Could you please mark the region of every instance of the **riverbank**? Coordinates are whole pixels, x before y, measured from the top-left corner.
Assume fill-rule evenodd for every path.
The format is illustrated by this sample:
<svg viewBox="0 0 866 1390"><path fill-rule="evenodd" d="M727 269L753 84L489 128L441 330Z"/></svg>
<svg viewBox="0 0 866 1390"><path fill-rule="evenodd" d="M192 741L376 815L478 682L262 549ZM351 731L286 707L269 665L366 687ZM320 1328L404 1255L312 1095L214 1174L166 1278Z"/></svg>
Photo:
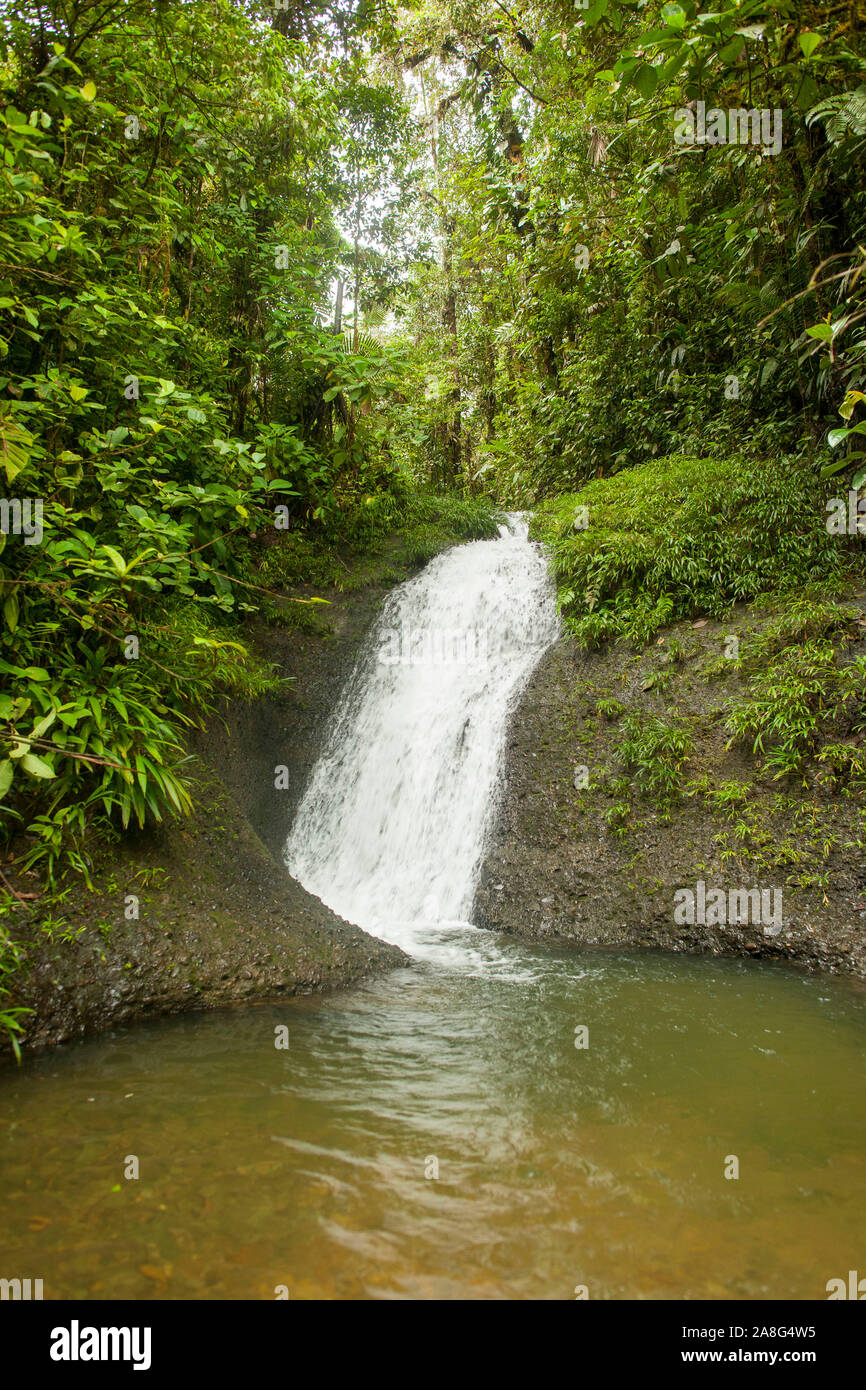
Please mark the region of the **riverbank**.
<svg viewBox="0 0 866 1390"><path fill-rule="evenodd" d="M20 959L5 1006L32 1011L21 1016L24 1046L29 1052L143 1018L339 988L404 962L403 953L343 921L298 885L283 866L281 853L295 807L341 687L385 592L406 570L380 566L353 572L358 587L346 593L330 585L292 587L293 595L326 594L322 608L303 609L303 625L295 625L299 608L287 598L278 601L292 625L261 619L249 627L251 644L287 678L282 693L250 700L227 699L194 738L193 815L145 832L130 831L115 845L97 850L92 892L80 880L59 895L39 895L36 881L27 875L12 879L25 901L9 902L7 919ZM277 790L276 765L289 766L288 782Z"/></svg>
<svg viewBox="0 0 866 1390"><path fill-rule="evenodd" d="M303 994L346 985L401 963L403 954L342 921L300 887L271 856L214 772L198 760L193 785L196 810L183 824L126 838L104 862L91 892L77 886L49 917L19 908L17 940L22 956L21 976L11 1002L34 1012L23 1019L28 1052L148 1017Z"/></svg>
<svg viewBox="0 0 866 1390"><path fill-rule="evenodd" d="M856 790L831 776L827 762L807 762L797 774L777 778L741 739L732 742L727 720L753 687L755 675L747 656L772 637L791 601L762 606L737 605L729 617L676 623L643 647L616 644L588 652L567 635L550 649L536 669L511 720L496 831L487 853L476 899L476 919L490 929L541 939L560 939L582 946L634 946L784 959L809 967L866 977L866 857L863 852L863 802ZM699 899L699 885L729 892L756 888L781 892L781 920L730 921L675 920L676 893L689 889ZM854 586L841 596L847 613L846 660L854 664L865 653L866 593Z"/></svg>

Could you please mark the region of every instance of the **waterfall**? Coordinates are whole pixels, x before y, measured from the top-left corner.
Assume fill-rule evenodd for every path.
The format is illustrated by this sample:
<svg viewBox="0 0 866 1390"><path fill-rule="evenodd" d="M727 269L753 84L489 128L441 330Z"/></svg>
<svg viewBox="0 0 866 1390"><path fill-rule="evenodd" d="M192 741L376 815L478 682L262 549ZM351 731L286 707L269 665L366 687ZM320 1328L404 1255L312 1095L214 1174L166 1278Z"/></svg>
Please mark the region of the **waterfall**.
<svg viewBox="0 0 866 1390"><path fill-rule="evenodd" d="M292 876L341 917L415 954L425 931L438 925L468 923L487 833L493 821L508 718L536 663L558 633L558 618L544 557L528 539L526 520L512 513L497 539L451 547L390 594L341 697L325 745L300 804L284 852Z"/></svg>

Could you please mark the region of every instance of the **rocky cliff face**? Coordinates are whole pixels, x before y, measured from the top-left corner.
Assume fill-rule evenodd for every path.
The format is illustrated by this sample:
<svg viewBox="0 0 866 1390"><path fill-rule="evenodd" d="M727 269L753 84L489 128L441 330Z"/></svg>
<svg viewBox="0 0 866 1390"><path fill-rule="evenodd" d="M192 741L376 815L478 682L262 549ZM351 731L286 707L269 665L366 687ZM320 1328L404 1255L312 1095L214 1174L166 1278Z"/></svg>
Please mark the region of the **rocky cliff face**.
<svg viewBox="0 0 866 1390"><path fill-rule="evenodd" d="M866 977L866 865L861 844L863 808L856 796L830 789L812 774L776 781L760 773L750 749L727 748L726 713L741 684L723 659L728 636L754 629L763 620L745 605L724 623L679 624L643 651L611 648L593 655L565 638L552 648L538 667L512 719L496 831L489 846L476 899L476 921L489 928L539 938L561 938L582 946L640 946L776 957ZM680 723L690 741L670 806L659 806L648 790L652 771L623 761L623 721L634 715ZM754 897L747 921L735 920L747 900L732 896L754 888L782 895L763 900L771 912L758 914ZM726 802L729 787L739 788L736 801Z"/></svg>
<svg viewBox="0 0 866 1390"><path fill-rule="evenodd" d="M285 695L250 701L232 700L196 742L198 754L215 770L263 843L279 863L297 805L327 735L330 721L345 682L351 678L355 662L390 585L375 583L345 593L331 591L321 630L285 629L278 626L260 627L255 642L262 656L275 664L286 681ZM278 778L275 770L285 769Z"/></svg>

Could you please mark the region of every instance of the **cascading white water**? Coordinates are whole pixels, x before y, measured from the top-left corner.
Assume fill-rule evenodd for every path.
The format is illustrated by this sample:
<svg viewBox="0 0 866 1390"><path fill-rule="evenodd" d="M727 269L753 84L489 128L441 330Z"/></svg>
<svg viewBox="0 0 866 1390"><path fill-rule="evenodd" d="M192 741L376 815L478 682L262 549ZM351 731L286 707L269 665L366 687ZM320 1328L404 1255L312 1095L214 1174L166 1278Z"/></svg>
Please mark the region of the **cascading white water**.
<svg viewBox="0 0 866 1390"><path fill-rule="evenodd" d="M434 559L419 575L398 587L390 596L340 701L326 744L300 804L286 847L285 859L294 877L340 916L416 955L431 926L467 923L487 832L491 823L509 713L543 652L557 636L558 618L544 558L528 539L526 521L515 513L497 539L456 546Z"/></svg>

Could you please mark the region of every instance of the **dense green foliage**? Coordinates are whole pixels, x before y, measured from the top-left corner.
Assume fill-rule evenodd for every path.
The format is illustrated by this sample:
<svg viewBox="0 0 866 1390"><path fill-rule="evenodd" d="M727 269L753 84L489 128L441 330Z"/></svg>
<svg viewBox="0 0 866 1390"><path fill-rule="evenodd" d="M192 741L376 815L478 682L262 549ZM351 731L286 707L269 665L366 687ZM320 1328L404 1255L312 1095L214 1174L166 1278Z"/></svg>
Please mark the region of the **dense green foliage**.
<svg viewBox="0 0 866 1390"><path fill-rule="evenodd" d="M0 697L5 754L0 763L6 834L27 829L20 865L39 864L51 877L60 859L87 873L84 839L98 819L124 826L185 809L182 728L207 711L214 689L262 690L273 677L247 654L239 622L255 607L267 579L256 576L256 540L264 529L310 527L334 541L368 542L406 513L412 481L390 460L387 426L370 405L393 388L400 355L359 334L334 333L326 322L330 280L353 255L336 223L359 203L360 156L374 164L402 114L401 101L366 81L360 63L367 21L351 16L335 52L330 34L293 36L262 22L262 8L195 4L125 6L123 16L95 5L26 9L6 27L0 237L0 457L11 506L38 499L41 512L3 527L0 662L8 692Z"/></svg>
<svg viewBox="0 0 866 1390"><path fill-rule="evenodd" d="M624 736L619 744L619 752L624 766L632 775L636 787L641 794L652 798L662 810L668 805L679 789L680 772L689 750L690 743L687 731L680 725L666 721L657 716L632 716L625 717L622 728Z"/></svg>
<svg viewBox="0 0 866 1390"><path fill-rule="evenodd" d="M809 755L814 755L831 784L853 785L860 791L866 789L866 759L859 742L866 724L866 656L850 654L851 645L862 640L863 611L858 607L806 596L791 596L784 613L771 621L739 657L739 666L750 677L748 693L733 705L727 727L736 739L748 741L777 777L800 770Z"/></svg>
<svg viewBox="0 0 866 1390"><path fill-rule="evenodd" d="M438 420L462 425L461 464L526 502L573 487L579 480L673 453L721 455L749 439L750 452L763 456L804 448L810 464L838 462L842 446L855 452L858 434L826 444L847 394L863 384L864 149L866 122L862 13L856 7L730 0L708 13L692 0L669 4L597 0L581 12L560 2L514 8L492 3L424 12L416 20L413 57L439 49L443 62L431 73L419 66L431 109L439 100L438 155L432 213L447 234L441 271L431 275L416 321ZM683 109L766 112L765 140L753 123L716 143L679 141ZM852 394L844 409L855 431L863 400ZM429 302L432 285L439 287L440 312Z"/></svg>
<svg viewBox="0 0 866 1390"><path fill-rule="evenodd" d="M534 533L551 545L561 607L578 637L589 646L618 636L644 643L665 625L696 613L722 615L734 602L753 598L765 591L796 586L840 576L845 557L835 538L827 533L819 482L794 461L748 463L739 455L720 460L673 457L642 465L625 475L595 480L575 495L565 495L539 507L533 522Z"/></svg>

